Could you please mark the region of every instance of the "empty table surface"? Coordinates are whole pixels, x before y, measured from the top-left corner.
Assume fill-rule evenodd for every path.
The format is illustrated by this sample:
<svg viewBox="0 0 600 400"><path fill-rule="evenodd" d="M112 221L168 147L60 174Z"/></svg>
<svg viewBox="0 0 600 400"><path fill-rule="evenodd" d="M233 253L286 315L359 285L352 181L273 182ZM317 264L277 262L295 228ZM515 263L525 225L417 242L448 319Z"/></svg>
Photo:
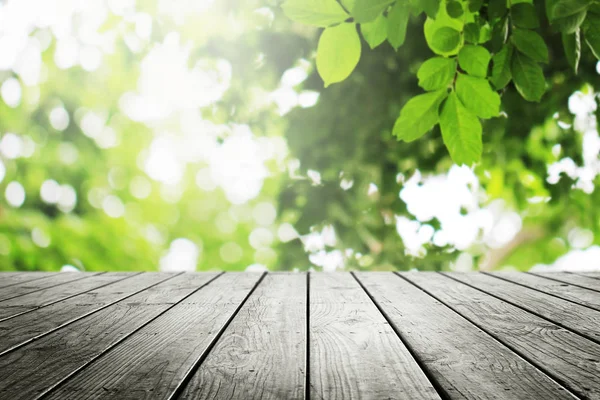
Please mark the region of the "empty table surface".
<svg viewBox="0 0 600 400"><path fill-rule="evenodd" d="M0 273L0 399L335 399L600 399L600 273L491 273L379 272L304 273L22 273Z"/></svg>

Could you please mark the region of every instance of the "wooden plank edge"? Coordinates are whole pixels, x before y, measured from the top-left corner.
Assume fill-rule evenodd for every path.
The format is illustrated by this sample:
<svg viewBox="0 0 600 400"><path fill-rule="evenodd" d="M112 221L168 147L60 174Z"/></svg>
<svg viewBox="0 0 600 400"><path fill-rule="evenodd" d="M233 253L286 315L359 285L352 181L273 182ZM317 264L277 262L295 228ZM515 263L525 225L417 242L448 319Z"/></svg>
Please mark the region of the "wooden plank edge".
<svg viewBox="0 0 600 400"><path fill-rule="evenodd" d="M26 345L58 330L64 327L89 316L104 309L135 295L155 286L165 282L178 276L183 273L177 273L161 281L157 282L117 300L104 305L96 309L81 315L56 327L35 336L11 347L1 352L0 353L0 357L6 354ZM217 278L215 277L213 280Z"/></svg>
<svg viewBox="0 0 600 400"><path fill-rule="evenodd" d="M83 275L79 278L64 282L57 283L53 285L41 287L32 291L23 293L10 297L0 299L0 303L9 300L44 290L56 287L85 279L88 279L100 275L107 273L105 272L99 272L95 273L90 273L86 275ZM42 279L50 278L54 276L57 276L61 273L57 273L56 275L47 276ZM30 283L28 282L20 282L19 284Z"/></svg>
<svg viewBox="0 0 600 400"><path fill-rule="evenodd" d="M475 322L468 317L462 314L457 310L429 291L421 287L410 279L395 272L396 275L403 279L424 292L457 314L464 319L484 332L502 345L507 348L517 356L538 370L550 380L554 382L565 390L565 392L578 399L586 394L578 394L570 388L568 384L561 379L556 377L541 365L539 365L534 361L517 350L511 345L507 343L490 331L484 326ZM445 277L445 278L454 280L459 283L474 289L508 304L514 305L512 303L486 292L485 291L454 279L449 275L437 271L436 273ZM540 317L534 313L523 309L524 312ZM553 321L548 321L550 322L556 325Z"/></svg>
<svg viewBox="0 0 600 400"><path fill-rule="evenodd" d="M561 327L562 328L570 331L575 334L585 338L600 345L600 340L590 335L585 334L577 331L563 324L559 321L553 320L538 313L527 309L519 304L512 301L506 299L502 297L488 292L482 289L475 286L454 278L452 275L446 272L438 272L445 276L479 291L519 308L524 311L534 315L551 323ZM510 283L517 284L511 281L507 281ZM565 301L564 299L560 298L558 299Z"/></svg>
<svg viewBox="0 0 600 400"><path fill-rule="evenodd" d="M526 271L525 273L531 275L533 275L537 277L555 281L584 289L591 290L591 291L600 292L600 289L595 289L590 287L582 286L582 285L566 281L560 278L561 277L557 278L549 275L542 275L539 273ZM571 274L574 275L581 276L590 279L595 279L592 277L588 276L584 276L576 274Z"/></svg>
<svg viewBox="0 0 600 400"><path fill-rule="evenodd" d="M355 271L350 272L350 273L377 309L394 332L423 373L440 398L444 400L449 400L450 396L446 393L440 384L427 367L417 356L414 350L404 339L385 311L383 309L376 301L370 292L358 278L354 272ZM400 276L394 272L395 276Z"/></svg>
<svg viewBox="0 0 600 400"><path fill-rule="evenodd" d="M82 292L76 293L42 305L40 306L36 306L32 308L22 312L14 314L8 317L0 318L0 322L2 322L43 308L69 299L92 291L102 288L106 286L114 284L139 275L144 272L138 272L133 274L129 275L117 280L110 282L104 284L96 287L91 288Z"/></svg>
<svg viewBox="0 0 600 400"><path fill-rule="evenodd" d="M25 283L29 283L40 279L46 278L50 275L44 275L36 277L33 276L35 276L35 272L31 271L33 272L22 272L16 275L21 276L27 274L31 274L32 279L30 279L23 281L17 282L10 284L2 286L0 286L0 289L4 289L4 288ZM0 273L0 277L1 275L3 273Z"/></svg>
<svg viewBox="0 0 600 400"><path fill-rule="evenodd" d="M588 278L599 280L600 280L600 276L598 276L592 275L582 271L572 271L574 272L568 271L563 271L565 272L576 275L581 276ZM592 272L600 272L600 271L589 271Z"/></svg>
<svg viewBox="0 0 600 400"><path fill-rule="evenodd" d="M266 276L268 272L263 272L260 277L249 292L248 292L216 334L206 348L198 358L185 373L183 378L167 398L169 400L179 398L191 379L202 363L207 357L215 346L223 334L252 294L262 282Z"/></svg>
<svg viewBox="0 0 600 400"><path fill-rule="evenodd" d="M103 356L109 353L114 348L152 322L166 313L181 302L216 280L225 273L221 272L182 298L177 302L173 304L137 328L125 335L120 339L116 341L111 345L79 367L47 389L44 392L40 393L36 399L41 399L47 396L73 377L80 372ZM172 279L185 273L182 272L174 275L162 281L152 285L129 296L127 298L171 279ZM118 300L120 301L126 300L124 299Z"/></svg>
<svg viewBox="0 0 600 400"><path fill-rule="evenodd" d="M595 311L600 313L600 308L594 307L588 304L585 304L553 293L547 292L541 289L535 288L524 283L517 282L505 277L501 275L494 274L489 272L481 272L481 274L505 281L506 282L520 286L547 295L557 298L561 300L569 302ZM529 274L539 278L543 280L543 277L533 274ZM591 290L586 288L582 289ZM576 284L572 286L577 286Z"/></svg>

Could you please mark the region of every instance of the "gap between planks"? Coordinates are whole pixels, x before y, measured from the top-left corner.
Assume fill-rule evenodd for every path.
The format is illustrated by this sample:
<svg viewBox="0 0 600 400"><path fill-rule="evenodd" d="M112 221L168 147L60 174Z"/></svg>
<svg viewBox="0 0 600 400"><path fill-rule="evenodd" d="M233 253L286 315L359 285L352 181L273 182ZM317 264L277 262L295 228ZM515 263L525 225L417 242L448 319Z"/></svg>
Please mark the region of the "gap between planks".
<svg viewBox="0 0 600 400"><path fill-rule="evenodd" d="M193 364L168 398L175 398L181 395L192 377L205 361L230 325L235 319L250 297L265 278L266 272L260 278L230 316L200 356ZM451 398L428 370L427 367L405 340L385 312L355 274L350 274L377 309L381 315L390 325L398 338L404 345L442 398ZM310 307L311 297L310 293L311 287L311 274L306 272L306 375L304 393L306 399L310 398L310 375L311 311ZM107 355L112 349L183 301L185 299L181 299L170 307L132 332L121 340L105 350L92 360L73 372L44 394L51 394L61 385L102 357ZM457 314L474 326L493 338L505 347L535 367L540 368L517 351L471 320L419 286L400 275L396 274L396 279L404 280L417 288L433 299L441 302L452 312ZM459 280L458 282L512 305L512 303ZM197 288L195 292L189 294L186 298L190 296L219 277L218 275L204 285ZM526 309L522 309L526 312L554 323L554 322ZM107 305L99 309L77 318L78 320L109 306ZM64 324L44 334L56 331L67 324ZM546 376L550 375L542 370ZM140 290L140 292L146 290L147 288ZM561 299L567 301L569 299Z"/></svg>
<svg viewBox="0 0 600 400"><path fill-rule="evenodd" d="M598 398L600 394L598 389L590 391L588 383L592 381L599 388L600 378L591 364L580 365L581 359L600 358L600 346L579 335L540 318L529 312L488 294L484 290L471 287L438 272L436 279L425 279L417 274L405 273L398 275L427 293L500 342L574 394L583 398ZM524 332L522 323L528 324Z"/></svg>
<svg viewBox="0 0 600 400"><path fill-rule="evenodd" d="M495 393L492 397L502 399L546 397L559 399L577 397L549 376L460 314L437 300L418 286L398 275L393 280L380 273L363 273L358 276L367 291L372 293L373 298L407 344L414 346L416 356L442 388L443 393L452 398L480 398L485 393Z"/></svg>
<svg viewBox="0 0 600 400"><path fill-rule="evenodd" d="M504 279L499 279L493 275L485 274L453 273L442 273L445 275L468 286L483 292L508 303L547 321L559 326L600 345L600 333L597 328L600 324L600 313L594 309L542 292L533 289Z"/></svg>
<svg viewBox="0 0 600 400"><path fill-rule="evenodd" d="M147 290L174 278L183 273L177 273L170 276L168 276L153 283L146 284L138 290L135 290L129 294L108 301L104 304L98 307L78 315L56 324L52 327L48 327L42 328L42 332L38 334L11 344L7 339L0 347L0 357L57 331L85 318L93 315L105 309ZM22 319L32 317L38 322L42 318L35 318L39 310L32 310L30 314L20 315L14 318ZM48 306L49 309L61 306L60 302ZM24 325L29 327L34 324L25 321ZM148 276L148 274L135 275L140 278ZM0 328L7 324L3 321L0 321ZM77 300L77 298L66 299L65 302L73 300ZM85 296L87 292L78 296ZM8 331L8 326L3 327ZM115 285L120 284L117 281Z"/></svg>

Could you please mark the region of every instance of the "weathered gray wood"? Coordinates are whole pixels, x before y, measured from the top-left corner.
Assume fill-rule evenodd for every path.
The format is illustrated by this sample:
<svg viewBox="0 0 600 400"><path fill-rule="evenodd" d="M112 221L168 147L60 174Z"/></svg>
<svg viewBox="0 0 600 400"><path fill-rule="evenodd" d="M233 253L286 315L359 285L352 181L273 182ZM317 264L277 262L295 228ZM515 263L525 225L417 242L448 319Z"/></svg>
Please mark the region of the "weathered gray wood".
<svg viewBox="0 0 600 400"><path fill-rule="evenodd" d="M183 390L181 397L187 399L304 399L306 375L306 344L307 278L306 274L292 273L271 273L266 276L244 305Z"/></svg>
<svg viewBox="0 0 600 400"><path fill-rule="evenodd" d="M2 278L7 277L16 276L26 274L26 272L20 271L0 271L0 282Z"/></svg>
<svg viewBox="0 0 600 400"><path fill-rule="evenodd" d="M0 357L0 399L33 399L38 398L64 380L77 372L148 323L172 307L178 302L195 292L218 274L182 274L158 284L64 327L18 349ZM113 363L109 369L119 377L119 363ZM171 329L178 331L179 321L172 321ZM80 393L69 398L84 398L84 394ZM145 334L154 336L154 332Z"/></svg>
<svg viewBox="0 0 600 400"><path fill-rule="evenodd" d="M43 278L53 274L54 273L48 272L0 272L0 288L1 288L35 280Z"/></svg>
<svg viewBox="0 0 600 400"><path fill-rule="evenodd" d="M0 355L76 320L122 300L138 292L175 276L173 273L144 273L83 294L78 295L40 309L35 310L8 320L0 321Z"/></svg>
<svg viewBox="0 0 600 400"><path fill-rule="evenodd" d="M450 273L449 276L462 282L466 283L533 313L548 319L557 324L585 336L594 341L600 342L600 312L587 307L510 282L498 278L491 275L464 273Z"/></svg>
<svg viewBox="0 0 600 400"><path fill-rule="evenodd" d="M452 399L564 399L570 396L569 392L502 344L444 305L402 278L388 273L357 273L358 278L387 315L390 321L448 397Z"/></svg>
<svg viewBox="0 0 600 400"><path fill-rule="evenodd" d="M437 274L407 273L401 275L457 312L543 370L555 379L580 396L591 399L600 399L600 345L503 301L444 276Z"/></svg>
<svg viewBox="0 0 600 400"><path fill-rule="evenodd" d="M538 276L516 272L494 272L493 276L530 288L576 303L598 310L600 310L600 292L564 283Z"/></svg>
<svg viewBox="0 0 600 400"><path fill-rule="evenodd" d="M89 278L99 274L97 273L65 272L63 273L56 273L43 278L21 283L16 285L8 286L0 289L0 302L20 296L30 293L36 292L44 289L83 279Z"/></svg>
<svg viewBox="0 0 600 400"><path fill-rule="evenodd" d="M260 279L260 274L229 273L222 276L196 293L181 301L168 311L148 324L69 380L48 395L49 399L81 398L90 399L102 398L124 400L145 398L162 399L167 398L177 390L185 378L218 335Z"/></svg>
<svg viewBox="0 0 600 400"><path fill-rule="evenodd" d="M596 279L600 279L600 272L572 272L572 273L577 275L584 276Z"/></svg>
<svg viewBox="0 0 600 400"><path fill-rule="evenodd" d="M94 277L90 279L79 280L61 285L52 287L0 302L0 321L10 318L15 316L53 303L115 282L132 276L138 273L106 273Z"/></svg>
<svg viewBox="0 0 600 400"><path fill-rule="evenodd" d="M310 350L310 397L317 399L381 399L385 398L412 399L436 399L440 397L408 350L352 275L348 273L319 273L310 275L310 330L309 334ZM390 274L389 277L399 279Z"/></svg>
<svg viewBox="0 0 600 400"><path fill-rule="evenodd" d="M594 279L590 277L583 276L570 273L560 272L552 272L550 273L532 273L535 275L554 280L582 287L593 290L600 291L600 280Z"/></svg>
<svg viewBox="0 0 600 400"><path fill-rule="evenodd" d="M25 273L0 275L0 298L11 290L17 297L0 301L0 317L9 311L9 319L0 320L0 399L66 398L70 399L103 398L133 399L146 398L265 398L300 399L310 394L311 398L437 398L438 392L446 398L509 399L572 398L572 392L585 399L600 399L600 311L594 310L600 279L568 273L508 276L521 284L484 274L425 274L358 273L368 292L349 274L311 274L308 317L306 274L268 274L258 286L259 275L227 274L211 282L218 274L142 274L131 277L115 273L114 277L127 278L110 283L111 274L76 274L80 280L69 282L69 273L43 277ZM36 276L35 280L25 279L3 287L7 277Z"/></svg>

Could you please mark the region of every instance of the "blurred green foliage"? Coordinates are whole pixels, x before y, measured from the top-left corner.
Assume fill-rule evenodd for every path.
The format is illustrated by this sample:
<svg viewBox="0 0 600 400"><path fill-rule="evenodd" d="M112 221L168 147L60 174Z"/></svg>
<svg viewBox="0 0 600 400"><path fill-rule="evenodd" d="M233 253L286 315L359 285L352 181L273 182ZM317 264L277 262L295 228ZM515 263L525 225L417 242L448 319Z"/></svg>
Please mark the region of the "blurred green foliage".
<svg viewBox="0 0 600 400"><path fill-rule="evenodd" d="M89 44L82 27L94 19L82 9L64 10L64 18L47 27L40 23L24 28L23 37L40 42L42 64L39 81L27 85L16 68L0 70L0 81L17 79L22 90L19 105L0 100L0 140L11 132L21 138L21 156L13 157L0 146L6 172L0 188L4 194L0 208L0 270L58 270L67 264L83 270L155 270L162 268L243 270L247 267L286 270L342 266L354 269L449 269L461 252L451 245L437 245L426 239L420 257L413 256L397 232L396 217L415 219L399 196L411 176L445 176L453 164L437 127L417 142L398 142L391 132L403 104L421 92L415 74L422 63L432 56L423 33L424 16L410 17L403 46L398 50L385 43L371 51L363 41L363 54L350 77L325 89L314 67L319 30L289 21L276 0L227 1L219 2L140 2L129 6L97 1L105 15L97 26L97 35L113 45ZM567 238L574 228L594 234L591 243L598 243L600 219L597 214L598 192L576 188L577 179L562 173L558 182L549 182L549 165L565 158L591 170L593 184L598 182L596 167L583 157L583 133L575 129L575 117L569 109L569 98L578 91L597 101L600 83L595 57L585 48L576 74L563 56L561 35L553 32L539 9L542 33L550 53L550 63L543 66L549 88L539 104L524 101L512 84L502 91L501 116L483 121L483 155L474 169L480 186L472 189L482 208L501 198L506 209L516 212L522 220L521 241L491 249L480 235L464 250L474 259L474 267L497 268L508 264L525 270L538 263L551 263L575 247ZM152 50L172 40L175 33L180 51L189 53L182 71L206 70L209 76L218 75L213 64L225 59L232 71L223 94L200 106L178 106L167 116L136 121L124 107L126 93L143 93L143 69ZM224 149L242 125L252 131L252 147L273 153L259 163L267 171L260 178L260 191L242 201L232 201L230 190L252 184L243 180L232 187L213 181L214 190L198 183L198 176L220 164L209 155L183 161L181 177L171 184L149 176L147 163L157 138L170 138L182 145L173 153L177 162L186 157L185 149ZM59 43L67 37L73 38L80 50L91 46L101 50L101 64L88 71L77 62L67 68L57 66ZM162 53L154 83L166 93L193 85L190 77L169 75L172 61ZM43 200L40 189L49 179L71 187L77 195L73 208ZM83 118L91 111L102 118L102 129L109 128L115 142L107 144L85 132ZM255 167L244 164L245 154L232 152L233 178ZM56 108L66 110L70 121L64 129L56 129L49 117ZM9 201L9 183L18 182L26 192L22 204ZM333 239L310 246L310 237L331 227L336 231ZM297 106L297 95L320 93L316 105ZM291 111L283 110L275 93L296 99ZM309 75L284 86L285 75L289 70ZM172 247L178 238L188 240L183 256ZM443 224L435 218L422 222L439 231ZM193 86L201 95L214 89L207 85ZM151 32L146 36L144 21L150 18ZM147 193L136 197L136 183ZM187 145L191 137L209 139ZM485 260L488 254L499 254L492 263ZM66 34L58 29L61 23L69 26ZM10 8L4 5L0 12L9 15ZM329 261L314 261L316 255ZM159 161L158 168L169 169ZM246 146L248 152L260 151Z"/></svg>

